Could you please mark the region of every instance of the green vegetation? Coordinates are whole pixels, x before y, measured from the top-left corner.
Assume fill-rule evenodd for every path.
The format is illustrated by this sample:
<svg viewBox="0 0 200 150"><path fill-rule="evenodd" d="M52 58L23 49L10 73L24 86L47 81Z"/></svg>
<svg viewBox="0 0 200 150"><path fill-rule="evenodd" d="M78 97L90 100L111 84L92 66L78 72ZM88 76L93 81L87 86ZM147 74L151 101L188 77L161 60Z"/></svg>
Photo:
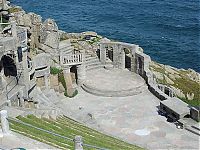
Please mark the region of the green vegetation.
<svg viewBox="0 0 200 150"><path fill-rule="evenodd" d="M91 40L87 42L91 45L100 41L101 38L100 37L96 37Z"/></svg>
<svg viewBox="0 0 200 150"><path fill-rule="evenodd" d="M55 67L50 67L50 74L55 75L60 73L61 71L62 73L62 70Z"/></svg>
<svg viewBox="0 0 200 150"><path fill-rule="evenodd" d="M60 37L60 41L63 41L69 39L67 36L63 35Z"/></svg>
<svg viewBox="0 0 200 150"><path fill-rule="evenodd" d="M58 75L58 81L62 84L66 91L67 89L66 84L63 72L59 72Z"/></svg>
<svg viewBox="0 0 200 150"><path fill-rule="evenodd" d="M67 91L64 92L64 95L67 97L71 98L75 97L78 93L78 90L75 90L73 94L71 95L73 96L68 95Z"/></svg>
<svg viewBox="0 0 200 150"><path fill-rule="evenodd" d="M11 7L13 8L9 8L8 11L9 13L13 13L17 12L22 11L22 9L18 7Z"/></svg>
<svg viewBox="0 0 200 150"><path fill-rule="evenodd" d="M92 145L104 148L116 150L142 150L142 148L127 143L107 135L101 133L97 131L87 127L69 118L65 117L60 117L56 120L44 119L40 119L32 115L30 115L26 117L20 117L22 116L17 117L17 118L25 123L50 131L55 133L69 138L74 139L75 135L79 135L83 137L83 143ZM19 133L39 141L43 142L61 149L74 149L74 145L73 141L66 140L62 138L52 135L43 131L38 130L34 128L23 125L14 121L10 121L11 130L12 130ZM84 150L90 149L92 148L84 147Z"/></svg>
<svg viewBox="0 0 200 150"><path fill-rule="evenodd" d="M194 93L194 98L195 99L191 100L186 99L188 98L178 97L182 100L188 104L192 106L199 106L200 104L200 94L199 92L200 88L199 83L196 82L192 80L188 77L188 71L184 70L173 70L176 71L178 76L180 76L181 77L177 78L174 79L169 76L170 73L165 70L165 67L159 64L154 62L157 65L151 65L150 68L153 71L159 72L159 73L163 74L163 80L159 79L157 79L157 81L159 84L163 84L168 86L172 86L176 88L181 90L186 97L187 93L190 93L188 94ZM175 83L172 85L168 84L164 76L165 74L169 79L173 81Z"/></svg>

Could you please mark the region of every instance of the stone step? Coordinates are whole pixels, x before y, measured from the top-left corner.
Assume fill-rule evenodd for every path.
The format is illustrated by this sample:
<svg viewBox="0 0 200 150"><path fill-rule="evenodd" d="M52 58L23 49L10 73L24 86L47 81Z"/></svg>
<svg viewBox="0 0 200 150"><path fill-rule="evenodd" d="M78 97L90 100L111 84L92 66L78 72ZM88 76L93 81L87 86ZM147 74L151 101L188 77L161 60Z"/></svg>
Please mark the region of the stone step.
<svg viewBox="0 0 200 150"><path fill-rule="evenodd" d="M101 63L98 59L94 59L90 61L86 61L85 64L88 65L92 64L96 64L99 63L97 64Z"/></svg>
<svg viewBox="0 0 200 150"><path fill-rule="evenodd" d="M91 62L87 64L86 63L86 68L90 67L95 66L101 65L101 62L97 61L98 62Z"/></svg>
<svg viewBox="0 0 200 150"><path fill-rule="evenodd" d="M70 48L66 49L60 49L60 52L63 54L68 54L72 53L74 49L72 48L68 49Z"/></svg>
<svg viewBox="0 0 200 150"><path fill-rule="evenodd" d="M200 131L200 129L199 124L195 125L190 126L195 129Z"/></svg>
<svg viewBox="0 0 200 150"><path fill-rule="evenodd" d="M86 61L95 60L99 60L99 58L97 57L89 57L85 59Z"/></svg>
<svg viewBox="0 0 200 150"><path fill-rule="evenodd" d="M184 128L186 129L186 130L190 132L199 136L200 136L200 130L197 129L190 126L188 126Z"/></svg>
<svg viewBox="0 0 200 150"><path fill-rule="evenodd" d="M104 65L100 64L101 65L95 65L86 67L87 72L88 71L101 68L104 68Z"/></svg>
<svg viewBox="0 0 200 150"><path fill-rule="evenodd" d="M87 85L87 83L84 83L82 86L81 85L82 89L91 94L99 96L110 97L124 97L128 96L137 95L141 93L145 90L148 88L146 87L148 86L144 85L134 88L121 91L108 91L99 89L95 87L91 87L90 85Z"/></svg>

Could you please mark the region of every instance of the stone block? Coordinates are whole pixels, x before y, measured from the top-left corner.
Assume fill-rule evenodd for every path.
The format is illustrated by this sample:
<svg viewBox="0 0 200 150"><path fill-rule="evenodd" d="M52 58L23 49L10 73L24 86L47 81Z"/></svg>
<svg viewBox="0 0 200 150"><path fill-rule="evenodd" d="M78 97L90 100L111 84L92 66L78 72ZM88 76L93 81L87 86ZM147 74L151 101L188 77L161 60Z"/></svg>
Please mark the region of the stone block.
<svg viewBox="0 0 200 150"><path fill-rule="evenodd" d="M50 87L54 88L52 87L56 86L59 86L58 75L50 75Z"/></svg>

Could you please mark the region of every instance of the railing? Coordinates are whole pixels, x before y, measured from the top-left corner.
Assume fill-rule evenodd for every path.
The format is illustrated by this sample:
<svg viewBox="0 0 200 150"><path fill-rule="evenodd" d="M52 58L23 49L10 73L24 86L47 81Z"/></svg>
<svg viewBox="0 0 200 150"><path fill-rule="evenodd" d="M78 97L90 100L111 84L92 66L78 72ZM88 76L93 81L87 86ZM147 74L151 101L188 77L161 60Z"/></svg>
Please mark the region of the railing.
<svg viewBox="0 0 200 150"><path fill-rule="evenodd" d="M84 59L84 57L83 53L79 53L77 54L72 54L61 56L60 57L61 65L72 65L79 64L83 63Z"/></svg>

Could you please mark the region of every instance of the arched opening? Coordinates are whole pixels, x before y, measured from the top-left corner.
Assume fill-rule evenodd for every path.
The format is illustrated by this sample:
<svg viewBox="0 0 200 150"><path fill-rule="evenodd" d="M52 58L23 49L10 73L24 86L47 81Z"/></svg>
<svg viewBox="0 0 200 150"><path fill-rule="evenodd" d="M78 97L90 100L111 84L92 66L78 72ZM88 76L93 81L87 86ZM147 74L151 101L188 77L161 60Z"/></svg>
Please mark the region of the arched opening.
<svg viewBox="0 0 200 150"><path fill-rule="evenodd" d="M111 47L107 46L106 49L106 54L108 58L112 61L113 61L113 47Z"/></svg>
<svg viewBox="0 0 200 150"><path fill-rule="evenodd" d="M77 84L78 79L77 70L77 66L75 65L71 67L70 70L72 81L73 84Z"/></svg>
<svg viewBox="0 0 200 150"><path fill-rule="evenodd" d="M169 88L165 87L164 89L164 93L169 96L170 95L170 91Z"/></svg>
<svg viewBox="0 0 200 150"><path fill-rule="evenodd" d="M3 68L4 70L4 74L7 78L7 76L12 76L16 77L17 75L17 70L16 65L14 59L13 60L14 55L10 54L6 54L8 55L3 55L0 61L0 72L1 72Z"/></svg>
<svg viewBox="0 0 200 150"><path fill-rule="evenodd" d="M130 71L131 69L131 60L130 53L130 49L126 48L123 48L125 55L125 68L129 69Z"/></svg>

